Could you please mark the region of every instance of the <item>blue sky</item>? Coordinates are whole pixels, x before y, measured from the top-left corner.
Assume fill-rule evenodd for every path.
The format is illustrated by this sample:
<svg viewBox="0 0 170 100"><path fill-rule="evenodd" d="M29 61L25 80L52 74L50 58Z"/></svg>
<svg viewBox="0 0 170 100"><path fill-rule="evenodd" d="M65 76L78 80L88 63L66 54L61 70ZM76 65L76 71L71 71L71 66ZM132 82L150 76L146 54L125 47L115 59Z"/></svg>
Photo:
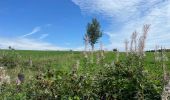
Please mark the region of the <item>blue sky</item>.
<svg viewBox="0 0 170 100"><path fill-rule="evenodd" d="M83 36L86 31L86 26L88 22L90 22L93 17L95 17L100 21L102 28L104 34L100 41L102 41L105 49L110 49L117 48L120 50L124 50L124 45L123 43L125 39L129 39L132 32L136 29L141 35L141 31L143 24L151 24L151 29L148 36L146 48L150 49L155 47L155 45L160 45L169 48L170 46L170 0L133 0L129 1L125 0L0 0L0 48L7 48L9 45L17 49L51 50L66 50L70 49L79 50L83 50L84 46L83 41ZM98 48L98 43L95 47Z"/></svg>

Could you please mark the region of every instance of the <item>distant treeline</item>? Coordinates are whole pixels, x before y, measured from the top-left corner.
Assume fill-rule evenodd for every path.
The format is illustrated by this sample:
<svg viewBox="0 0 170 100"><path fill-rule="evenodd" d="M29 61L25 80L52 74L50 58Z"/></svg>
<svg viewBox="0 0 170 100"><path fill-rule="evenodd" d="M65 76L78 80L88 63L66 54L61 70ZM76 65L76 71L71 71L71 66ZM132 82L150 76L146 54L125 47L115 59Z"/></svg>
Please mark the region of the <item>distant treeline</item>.
<svg viewBox="0 0 170 100"><path fill-rule="evenodd" d="M156 51L161 52L163 50L161 49L157 49L159 50L148 50L145 52L155 52ZM170 49L163 49L165 52L170 52Z"/></svg>

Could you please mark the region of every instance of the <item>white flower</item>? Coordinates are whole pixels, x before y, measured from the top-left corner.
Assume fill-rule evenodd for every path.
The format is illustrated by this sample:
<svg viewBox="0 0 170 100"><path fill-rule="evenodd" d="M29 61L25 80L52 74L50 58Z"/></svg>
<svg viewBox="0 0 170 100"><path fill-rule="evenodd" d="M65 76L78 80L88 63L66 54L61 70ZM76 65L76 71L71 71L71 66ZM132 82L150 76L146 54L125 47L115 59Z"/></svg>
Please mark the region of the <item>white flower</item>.
<svg viewBox="0 0 170 100"><path fill-rule="evenodd" d="M10 76L6 75L6 70L2 67L0 67L0 85L5 84L3 83L10 84Z"/></svg>

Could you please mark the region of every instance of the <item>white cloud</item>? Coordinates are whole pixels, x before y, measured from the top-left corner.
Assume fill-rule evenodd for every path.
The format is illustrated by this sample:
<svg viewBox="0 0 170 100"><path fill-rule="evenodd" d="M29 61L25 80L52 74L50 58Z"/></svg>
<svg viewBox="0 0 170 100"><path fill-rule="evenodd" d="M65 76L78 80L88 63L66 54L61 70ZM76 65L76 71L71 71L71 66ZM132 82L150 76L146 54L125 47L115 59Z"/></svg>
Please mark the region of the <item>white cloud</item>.
<svg viewBox="0 0 170 100"><path fill-rule="evenodd" d="M10 46L15 49L18 50L74 50L79 51L83 50L83 47L76 47L72 48L57 46L55 44L44 41L43 39L47 37L48 36L50 35L48 34L39 34L41 35L37 38L33 37L35 38L26 37L32 35L40 31L42 31L42 28L46 28L52 26L52 24L45 24L47 25L35 27L31 32L22 36L16 37L10 38L12 37L1 37L0 35L0 49L8 49L9 45ZM70 45L70 43L65 43L66 45Z"/></svg>
<svg viewBox="0 0 170 100"><path fill-rule="evenodd" d="M75 4L79 6L82 12L85 13L99 14L103 16L108 19L111 23L110 27L114 29L113 30L107 32L110 38L110 42L111 42L107 47L111 49L116 47L121 50L125 49L123 43L125 38L129 40L131 33L135 30L137 30L141 35L141 30L143 25L146 24L151 24L151 28L149 32L146 47L148 49L152 48L152 49L157 45L162 45L168 47L166 48L170 48L170 0L72 0ZM114 25L119 25L120 30L119 31L115 31Z"/></svg>
<svg viewBox="0 0 170 100"><path fill-rule="evenodd" d="M42 34L39 38L39 39L43 39L47 37L49 34Z"/></svg>
<svg viewBox="0 0 170 100"><path fill-rule="evenodd" d="M26 34L20 37L25 37L36 33L40 31L41 29L41 27L37 26L39 27L35 27L31 32Z"/></svg>
<svg viewBox="0 0 170 100"><path fill-rule="evenodd" d="M72 0L76 5L80 6L80 8L83 12L88 13L90 12L91 13L101 14L105 16L115 18L120 21L129 20L129 18L135 17L136 16L140 16L143 12L147 13L151 9L156 6L156 4L160 3L160 0L130 0ZM146 12L144 11L148 11Z"/></svg>
<svg viewBox="0 0 170 100"><path fill-rule="evenodd" d="M12 38L14 39L10 38L2 38L1 36L0 41L0 47L1 49L5 49L9 47L10 46L16 49L23 50L68 50L68 48L60 47L54 45L50 43L36 40L35 39L21 38Z"/></svg>

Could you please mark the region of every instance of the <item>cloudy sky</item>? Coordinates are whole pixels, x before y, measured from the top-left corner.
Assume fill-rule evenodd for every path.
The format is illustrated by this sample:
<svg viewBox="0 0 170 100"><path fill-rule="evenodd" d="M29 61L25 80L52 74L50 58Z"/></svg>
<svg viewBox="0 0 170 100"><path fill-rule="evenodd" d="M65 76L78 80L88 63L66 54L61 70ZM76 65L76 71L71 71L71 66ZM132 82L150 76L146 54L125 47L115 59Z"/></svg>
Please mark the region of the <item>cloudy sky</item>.
<svg viewBox="0 0 170 100"><path fill-rule="evenodd" d="M84 48L83 41L83 36L86 31L86 26L89 21L95 16L100 22L102 27L103 37L99 40L103 42L105 49L110 49L117 48L120 50L124 50L124 40L129 39L132 32L136 30L140 35L142 32L142 26L145 24L151 24L151 26L147 39L146 49L153 49L157 45L163 46L170 49L170 0L0 0L0 48L8 48L9 45L16 49L42 50L70 50L68 49L80 50ZM96 43L96 49L98 46Z"/></svg>

